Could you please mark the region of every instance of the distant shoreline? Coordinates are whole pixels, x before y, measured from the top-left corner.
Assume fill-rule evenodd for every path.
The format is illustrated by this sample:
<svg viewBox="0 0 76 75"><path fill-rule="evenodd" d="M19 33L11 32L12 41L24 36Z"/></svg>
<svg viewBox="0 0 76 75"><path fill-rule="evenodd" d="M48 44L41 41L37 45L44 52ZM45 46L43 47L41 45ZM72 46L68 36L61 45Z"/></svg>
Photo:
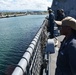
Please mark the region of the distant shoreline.
<svg viewBox="0 0 76 75"><path fill-rule="evenodd" d="M0 16L0 20L1 18L5 18L16 17L21 16L25 16L25 14L20 14L16 15L4 15Z"/></svg>
<svg viewBox="0 0 76 75"><path fill-rule="evenodd" d="M3 18L16 17L20 16L33 15L43 15L47 14L47 11L35 11L29 12L30 11L26 12L0 12L0 19Z"/></svg>

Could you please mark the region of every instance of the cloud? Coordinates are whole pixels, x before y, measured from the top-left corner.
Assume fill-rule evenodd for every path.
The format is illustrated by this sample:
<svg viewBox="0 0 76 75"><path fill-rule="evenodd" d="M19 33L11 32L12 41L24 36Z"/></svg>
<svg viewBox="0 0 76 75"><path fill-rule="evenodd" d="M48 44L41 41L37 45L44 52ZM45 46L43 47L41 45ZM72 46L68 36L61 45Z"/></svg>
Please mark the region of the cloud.
<svg viewBox="0 0 76 75"><path fill-rule="evenodd" d="M25 10L29 9L34 10L47 10L47 6L48 7L49 5L50 7L52 2L47 0L0 0L0 10Z"/></svg>

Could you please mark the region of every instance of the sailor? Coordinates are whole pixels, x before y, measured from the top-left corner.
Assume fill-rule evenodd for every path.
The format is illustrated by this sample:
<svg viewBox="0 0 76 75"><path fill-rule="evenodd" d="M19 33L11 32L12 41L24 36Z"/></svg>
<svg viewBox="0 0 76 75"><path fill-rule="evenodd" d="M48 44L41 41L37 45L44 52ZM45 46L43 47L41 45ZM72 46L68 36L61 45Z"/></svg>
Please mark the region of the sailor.
<svg viewBox="0 0 76 75"><path fill-rule="evenodd" d="M54 38L54 29L55 21L54 23L55 17L55 16L52 9L49 9L48 11L49 15L49 19L48 17L49 22L49 26L50 38Z"/></svg>
<svg viewBox="0 0 76 75"><path fill-rule="evenodd" d="M61 46L58 53L57 60L57 64L55 65L57 65L55 73L55 75L76 75L76 20L72 17L68 17L70 16L67 17L60 21L55 21L58 26L59 24L61 28L60 31L61 35L65 35L65 37L61 44Z"/></svg>
<svg viewBox="0 0 76 75"><path fill-rule="evenodd" d="M60 9L57 10L57 15L56 20L60 21L65 18L65 14L63 9L58 10Z"/></svg>

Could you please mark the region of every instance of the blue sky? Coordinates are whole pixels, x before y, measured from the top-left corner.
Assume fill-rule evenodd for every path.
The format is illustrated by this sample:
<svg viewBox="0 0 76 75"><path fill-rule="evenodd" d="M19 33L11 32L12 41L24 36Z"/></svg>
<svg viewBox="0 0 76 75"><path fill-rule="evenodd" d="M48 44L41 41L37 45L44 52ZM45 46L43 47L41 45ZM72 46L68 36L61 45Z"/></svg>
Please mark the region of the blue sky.
<svg viewBox="0 0 76 75"><path fill-rule="evenodd" d="M50 6L51 6L52 0L0 0L0 10L29 10L27 9L34 10L47 10L47 7Z"/></svg>

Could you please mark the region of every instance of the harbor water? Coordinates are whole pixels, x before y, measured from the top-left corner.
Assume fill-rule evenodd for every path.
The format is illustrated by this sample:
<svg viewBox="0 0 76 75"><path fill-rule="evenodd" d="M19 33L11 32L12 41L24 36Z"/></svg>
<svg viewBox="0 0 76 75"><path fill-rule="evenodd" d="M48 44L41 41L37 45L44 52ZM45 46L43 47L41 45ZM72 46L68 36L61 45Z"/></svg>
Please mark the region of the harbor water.
<svg viewBox="0 0 76 75"><path fill-rule="evenodd" d="M12 68L13 66L17 64L26 50L28 46L31 42L34 37L42 24L44 19L45 19L46 15L26 15L28 16L13 17L8 18L4 18L0 19L0 75L6 75L9 71L10 67Z"/></svg>

